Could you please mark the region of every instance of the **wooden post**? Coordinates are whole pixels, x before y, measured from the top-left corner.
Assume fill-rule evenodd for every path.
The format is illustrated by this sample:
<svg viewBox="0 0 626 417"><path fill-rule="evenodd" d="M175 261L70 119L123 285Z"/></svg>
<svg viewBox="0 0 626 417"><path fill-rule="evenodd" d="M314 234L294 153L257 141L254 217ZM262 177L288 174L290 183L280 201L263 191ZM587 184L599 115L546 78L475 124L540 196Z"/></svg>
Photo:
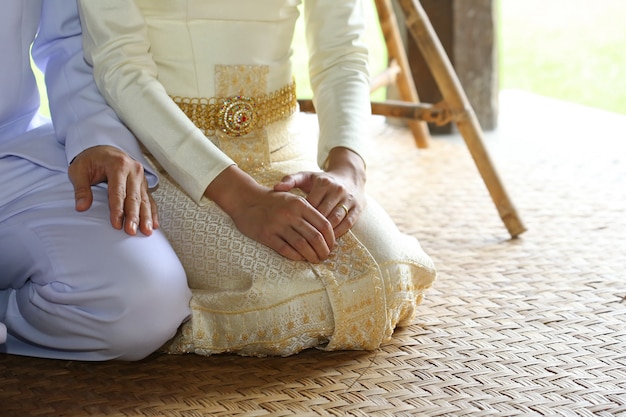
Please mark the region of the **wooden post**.
<svg viewBox="0 0 626 417"><path fill-rule="evenodd" d="M407 27L425 59L445 102L455 116L456 125L467 146L489 192L501 218L513 238L526 230L505 190L488 153L484 145L482 129L478 120L449 59L425 11L418 0L398 0L405 16Z"/></svg>
<svg viewBox="0 0 626 417"><path fill-rule="evenodd" d="M494 0L421 0L422 6L427 14L456 73L483 129L492 130L497 127L499 82L497 61L496 22L496 8ZM436 103L442 99L442 95L421 52L410 35L407 40L407 53L409 62L420 99L425 102ZM451 133L453 125L443 126L430 125L430 131L434 134Z"/></svg>
<svg viewBox="0 0 626 417"><path fill-rule="evenodd" d="M386 44L389 61L397 63L399 70L398 76L395 81L402 100L412 103L416 103L420 102L409 64L404 44L403 44L397 18L394 12L391 0L375 0L375 2L382 32ZM416 145L420 148L427 148L430 136L426 122L413 120L408 122L410 128L416 141Z"/></svg>

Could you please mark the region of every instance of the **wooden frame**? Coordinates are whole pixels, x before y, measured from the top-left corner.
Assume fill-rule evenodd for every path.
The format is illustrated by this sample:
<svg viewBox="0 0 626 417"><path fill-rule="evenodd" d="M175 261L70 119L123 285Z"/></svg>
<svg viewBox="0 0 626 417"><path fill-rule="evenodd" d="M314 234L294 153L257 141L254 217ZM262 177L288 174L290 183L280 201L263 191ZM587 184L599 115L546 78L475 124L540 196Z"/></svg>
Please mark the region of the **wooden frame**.
<svg viewBox="0 0 626 417"><path fill-rule="evenodd" d="M432 122L440 124L454 122L463 138L495 205L499 215L512 238L527 231L508 195L483 142L483 132L472 107L461 85L457 75L421 3L417 0L397 0L405 18L407 29L412 36L430 69L443 98L442 102L433 105L420 103L410 71L391 0L375 0L383 33L392 65L384 74L382 78L394 77L403 101L389 101L380 103L372 102L372 113L381 115L407 118L413 123L410 125L418 147L427 147L429 135L424 122ZM311 101L301 100L302 111L314 111ZM380 85L380 78L374 78L373 87Z"/></svg>

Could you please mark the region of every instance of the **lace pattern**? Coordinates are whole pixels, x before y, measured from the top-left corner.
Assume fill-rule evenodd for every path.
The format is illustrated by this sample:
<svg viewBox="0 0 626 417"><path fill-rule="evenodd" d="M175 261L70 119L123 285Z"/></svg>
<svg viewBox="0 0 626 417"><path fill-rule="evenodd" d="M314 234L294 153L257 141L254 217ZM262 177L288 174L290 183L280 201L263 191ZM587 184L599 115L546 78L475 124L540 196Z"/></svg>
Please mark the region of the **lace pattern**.
<svg viewBox="0 0 626 417"><path fill-rule="evenodd" d="M369 204L365 214L353 230L339 239L330 258L319 264L290 261L267 247L241 234L227 215L212 202L198 207L164 172L154 197L160 209L161 226L185 267L192 292L192 317L165 350L171 353L196 353L206 355L229 352L253 356L290 355L312 346L328 350L345 349L374 349L390 337L395 327L411 321L425 291L433 282L435 274L431 261L421 250L416 240L400 234L386 214L375 204ZM314 157L302 153L304 149L294 144L300 139L295 118L273 124L248 137L249 142L243 145L240 138L215 137L221 149L243 166L259 183L270 186L290 172L317 169ZM218 67L217 92L226 95L236 93L256 94L263 90L266 71L261 67Z"/></svg>

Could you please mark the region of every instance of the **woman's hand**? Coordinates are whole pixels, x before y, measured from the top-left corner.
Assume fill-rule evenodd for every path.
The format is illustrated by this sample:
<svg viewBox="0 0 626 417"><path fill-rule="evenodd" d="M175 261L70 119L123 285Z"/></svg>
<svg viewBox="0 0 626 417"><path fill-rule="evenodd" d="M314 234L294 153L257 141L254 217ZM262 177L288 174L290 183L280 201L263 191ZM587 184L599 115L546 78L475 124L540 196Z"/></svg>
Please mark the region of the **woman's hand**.
<svg viewBox="0 0 626 417"><path fill-rule="evenodd" d="M346 148L339 147L331 150L325 172L301 172L285 176L279 183L274 186L274 190L286 192L298 188L307 194L307 201L314 207L329 221L334 230L335 238L338 238L351 229L358 219L365 207L366 202L364 189L366 180L365 165L360 156Z"/></svg>
<svg viewBox="0 0 626 417"><path fill-rule="evenodd" d="M293 260L306 260L313 263L318 263L326 259L335 243L335 235L329 221L304 198L291 193L277 192L261 186L247 174L233 165L225 170L213 180L204 195L217 203L233 220L238 229L245 235L275 250L282 255Z"/></svg>

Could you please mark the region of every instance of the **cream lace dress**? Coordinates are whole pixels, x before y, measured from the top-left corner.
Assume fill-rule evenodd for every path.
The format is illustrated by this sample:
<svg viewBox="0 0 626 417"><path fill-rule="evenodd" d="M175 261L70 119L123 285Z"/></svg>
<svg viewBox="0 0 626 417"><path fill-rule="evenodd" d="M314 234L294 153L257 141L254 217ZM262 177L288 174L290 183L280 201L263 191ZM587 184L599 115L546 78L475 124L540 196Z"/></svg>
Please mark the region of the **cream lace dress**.
<svg viewBox="0 0 626 417"><path fill-rule="evenodd" d="M212 354L231 351L244 355L291 355L311 346L326 349L374 349L390 338L396 326L409 323L417 313L417 306L437 275L432 262L414 238L400 233L394 223L373 199L351 231L339 239L329 259L319 265L291 261L240 233L225 212L202 196L209 182L233 162L270 188L286 174L304 170L319 170L333 146L346 146L366 158L369 94L366 49L361 40L363 28L362 2L355 0L305 0L303 8L310 59L310 75L319 122L319 136L311 134L309 125L297 111L290 58L295 23L300 11L300 0L80 0L86 58L93 63L97 84L110 104L135 133L162 170L160 185L154 196L159 205L161 225L186 268L192 293L192 317L166 349L170 353Z"/></svg>

